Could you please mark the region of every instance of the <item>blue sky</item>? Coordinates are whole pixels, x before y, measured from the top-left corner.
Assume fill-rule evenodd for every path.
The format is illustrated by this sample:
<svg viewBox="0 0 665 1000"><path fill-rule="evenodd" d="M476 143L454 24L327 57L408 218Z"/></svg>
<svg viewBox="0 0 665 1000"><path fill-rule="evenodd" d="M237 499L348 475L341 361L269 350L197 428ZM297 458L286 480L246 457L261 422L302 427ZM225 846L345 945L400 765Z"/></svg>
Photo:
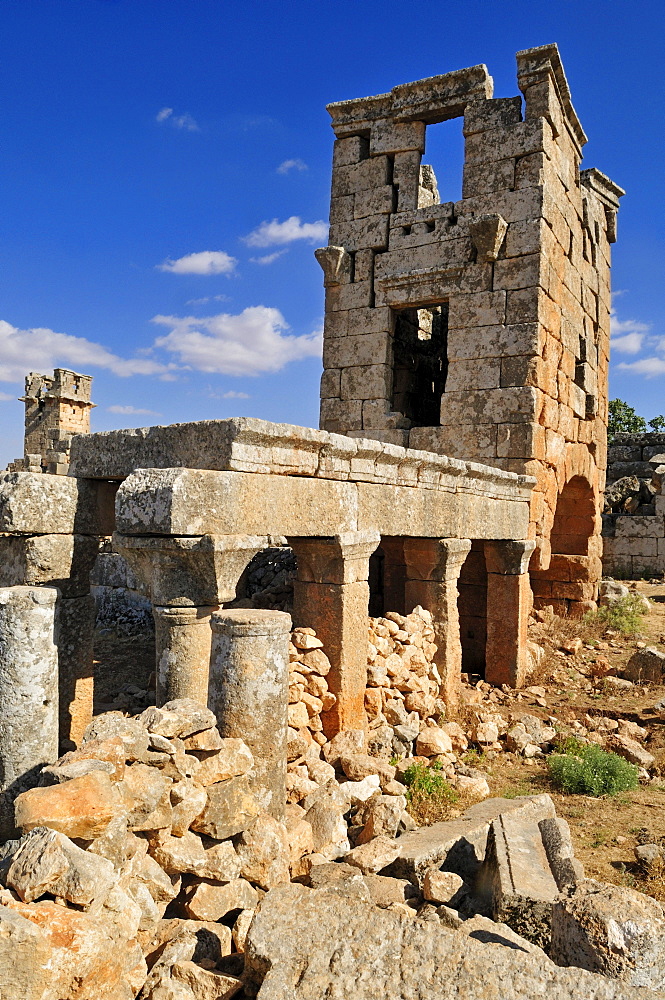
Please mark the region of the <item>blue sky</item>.
<svg viewBox="0 0 665 1000"><path fill-rule="evenodd" d="M604 3L471 0L422 4L384 0L341 0L327 4L290 0L236 4L209 0L0 0L3 75L0 84L0 467L22 453L22 405L16 402L25 371L69 367L94 375L93 429L245 415L317 426L323 296L321 273L311 251L325 242L332 141L326 102L382 92L402 82L485 62L495 81L495 97L517 92L514 55L518 49L558 41L579 116L590 139L583 166L596 166L625 188L614 255L616 346L612 360L611 394L625 398L648 418L665 410L665 347L664 90L661 71L665 8L654 0L608 0ZM429 129L426 161L434 165L444 200L460 196L462 147L458 123Z"/></svg>

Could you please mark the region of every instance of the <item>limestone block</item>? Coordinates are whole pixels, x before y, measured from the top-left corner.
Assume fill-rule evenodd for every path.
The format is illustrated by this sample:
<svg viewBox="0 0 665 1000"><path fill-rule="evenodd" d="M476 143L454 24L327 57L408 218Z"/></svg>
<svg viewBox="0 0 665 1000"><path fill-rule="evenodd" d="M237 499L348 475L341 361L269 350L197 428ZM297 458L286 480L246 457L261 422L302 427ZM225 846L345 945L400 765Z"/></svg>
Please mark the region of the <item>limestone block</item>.
<svg viewBox="0 0 665 1000"><path fill-rule="evenodd" d="M100 523L100 514L98 510L96 484L67 477L38 474L30 472L18 472L7 474L0 484L0 531L21 534L102 534L107 526Z"/></svg>
<svg viewBox="0 0 665 1000"><path fill-rule="evenodd" d="M416 149L423 154L425 147L425 124L421 121L415 121L403 123L397 123L390 119L386 119L373 122L370 133L370 156L386 153L393 153Z"/></svg>
<svg viewBox="0 0 665 1000"><path fill-rule="evenodd" d="M395 194L392 184L388 184L377 188L356 193L354 201L354 218L359 219L384 214L388 215L393 211ZM362 280L357 272L354 280ZM368 251L357 251L360 253Z"/></svg>
<svg viewBox="0 0 665 1000"><path fill-rule="evenodd" d="M0 834L6 840L14 830L13 800L28 783L36 779L40 764L53 764L58 757L58 657L55 610L58 593L52 588L11 587L0 591L0 702L2 709L0 716L0 758L2 777L0 788Z"/></svg>
<svg viewBox="0 0 665 1000"><path fill-rule="evenodd" d="M58 636L59 738L60 747L71 749L80 745L84 732L92 719L94 695L94 678L93 645L95 618L95 602L92 596L60 598L57 608Z"/></svg>
<svg viewBox="0 0 665 1000"><path fill-rule="evenodd" d="M448 339L448 355L450 359L469 359L537 354L541 352L544 339L544 332L537 323L511 325L467 326L456 328L450 325Z"/></svg>
<svg viewBox="0 0 665 1000"><path fill-rule="evenodd" d="M538 285L545 286L549 269L549 262L540 254L536 253L518 257L510 258L495 262L495 289L522 289Z"/></svg>
<svg viewBox="0 0 665 1000"><path fill-rule="evenodd" d="M386 873L422 886L427 871L436 868L457 873L466 881L472 883L479 871L485 855L490 825L497 817L514 812L517 818L525 822L536 822L555 815L554 806L548 794L513 800L489 798L470 807L459 819L437 823L402 835L398 840L400 847L400 855Z"/></svg>
<svg viewBox="0 0 665 1000"><path fill-rule="evenodd" d="M521 97L513 98L497 98L486 100L475 100L468 103L464 113L464 135L468 136L491 129L506 129L518 124L522 121Z"/></svg>
<svg viewBox="0 0 665 1000"><path fill-rule="evenodd" d="M456 425L470 424L535 422L540 394L534 387L509 387L484 391L468 390L444 394L442 398L442 423Z"/></svg>
<svg viewBox="0 0 665 1000"><path fill-rule="evenodd" d="M492 915L495 920L503 922L532 942L542 947L549 944L551 932L551 908L559 890L551 871L537 822L506 814L498 817L491 824L484 864L479 877L483 891L491 890Z"/></svg>
<svg viewBox="0 0 665 1000"><path fill-rule="evenodd" d="M397 189L397 211L402 212L406 210L417 208L420 188L420 173L421 153L417 151L406 151L395 154L393 161L393 174L392 181Z"/></svg>
<svg viewBox="0 0 665 1000"><path fill-rule="evenodd" d="M407 996L415 1000L475 1000L492 992L506 1000L530 1000L539 994L554 1000L628 1000L638 992L578 969L559 968L540 950L521 943L519 938L493 924L483 933L476 928L469 933L463 923L457 932L442 926L439 920L414 920L410 911L381 908L347 894L341 895L326 889L314 890L294 883L272 890L257 909L245 943L245 982L263 1000L278 1000L287 996L296 1000L310 1000L315 997L353 994L356 1000L371 1000L385 996Z"/></svg>
<svg viewBox="0 0 665 1000"><path fill-rule="evenodd" d="M486 389L499 388L501 381L501 361L497 358L467 360L463 359L449 359L446 381L446 391L457 391L469 389Z"/></svg>
<svg viewBox="0 0 665 1000"><path fill-rule="evenodd" d="M464 199L487 195L497 191L512 190L515 186L515 179L516 165L513 157L488 163L478 162L466 162L464 169L462 194Z"/></svg>
<svg viewBox="0 0 665 1000"><path fill-rule="evenodd" d="M326 312L345 311L371 306L373 297L373 286L371 280L365 280L351 283L330 286L326 288L325 304Z"/></svg>
<svg viewBox="0 0 665 1000"><path fill-rule="evenodd" d="M471 293L453 296L450 301L449 320L450 327L469 327L490 326L504 323L506 306L506 294L503 290L495 292L487 292Z"/></svg>
<svg viewBox="0 0 665 1000"><path fill-rule="evenodd" d="M379 255L376 260L375 277L379 281L395 276L400 276L409 271L437 270L464 266L471 258L471 240L467 238L444 238L439 241L404 249L393 249Z"/></svg>
<svg viewBox="0 0 665 1000"><path fill-rule="evenodd" d="M351 484L294 477L265 476L186 469L157 470L147 469L132 474L118 490L117 511L118 530L124 534L161 534L181 536L248 533L300 535L309 533L313 525L319 526L316 534L334 534L355 528L357 499L355 487Z"/></svg>
<svg viewBox="0 0 665 1000"><path fill-rule="evenodd" d="M333 170L343 166L352 165L358 163L369 155L369 148L367 139L358 135L354 135L349 137L335 140L333 148Z"/></svg>
<svg viewBox="0 0 665 1000"><path fill-rule="evenodd" d="M343 369L341 377L341 399L389 399L392 391L392 378L393 374L391 366L374 364L347 368Z"/></svg>
<svg viewBox="0 0 665 1000"><path fill-rule="evenodd" d="M390 163L387 155L378 155L363 159L356 163L338 167L333 173L332 188L332 196L336 197L354 194L358 192L372 190L390 183Z"/></svg>
<svg viewBox="0 0 665 1000"><path fill-rule="evenodd" d="M44 584L57 587L64 596L72 597L88 593L90 587L89 576L98 551L99 541L95 536L48 534L29 537L16 535L0 535L0 586L7 587Z"/></svg>
<svg viewBox="0 0 665 1000"><path fill-rule="evenodd" d="M324 352L324 366L346 368L351 366L385 364L390 364L392 360L392 348L390 334L388 330L379 333L351 335L331 341L326 346Z"/></svg>
<svg viewBox="0 0 665 1000"><path fill-rule="evenodd" d="M349 195L332 198L330 203L329 222L331 226L348 221L353 220L353 214L355 195Z"/></svg>
<svg viewBox="0 0 665 1000"><path fill-rule="evenodd" d="M61 833L44 827L33 829L18 842L19 846L5 861L7 867L3 875L3 881L7 887L16 891L23 902L33 902L48 893L65 899L74 904L86 907L97 897L104 897L117 878L112 862L83 850Z"/></svg>
<svg viewBox="0 0 665 1000"><path fill-rule="evenodd" d="M198 833L202 833L216 840L225 840L245 830L254 822L260 811L259 803L251 793L246 775L208 786L208 802L205 809L192 825L191 829Z"/></svg>
<svg viewBox="0 0 665 1000"><path fill-rule="evenodd" d="M42 1000L52 978L51 966L52 956L51 948L46 933L36 922L3 905L0 909L0 995L21 997L25 1000Z"/></svg>
<svg viewBox="0 0 665 1000"><path fill-rule="evenodd" d="M388 216L381 214L357 220L351 219L336 223L330 227L329 238L334 244L343 246L349 251L355 251L371 248L381 250L388 246Z"/></svg>
<svg viewBox="0 0 665 1000"><path fill-rule="evenodd" d="M600 883L591 878L577 884L575 890L555 903L552 915L552 958L558 963L576 967L620 980L628 986L661 990L665 984L665 917L662 906L652 898L628 888Z"/></svg>
<svg viewBox="0 0 665 1000"><path fill-rule="evenodd" d="M16 826L26 832L38 827L46 826L71 838L89 840L102 835L114 818L124 813L123 802L107 773L99 771L94 771L88 774L57 785L43 788L32 788L18 796L15 803Z"/></svg>

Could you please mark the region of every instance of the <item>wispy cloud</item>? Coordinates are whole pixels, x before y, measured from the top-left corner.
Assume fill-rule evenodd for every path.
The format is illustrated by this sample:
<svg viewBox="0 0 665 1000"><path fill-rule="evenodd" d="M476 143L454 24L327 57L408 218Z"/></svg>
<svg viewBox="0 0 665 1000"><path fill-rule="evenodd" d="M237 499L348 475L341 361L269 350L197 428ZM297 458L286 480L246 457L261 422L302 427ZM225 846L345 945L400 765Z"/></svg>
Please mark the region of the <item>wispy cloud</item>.
<svg viewBox="0 0 665 1000"><path fill-rule="evenodd" d="M231 390L221 394L221 398L226 399L249 399L250 395L246 393Z"/></svg>
<svg viewBox="0 0 665 1000"><path fill-rule="evenodd" d="M306 240L310 242L322 242L327 239L328 229L328 224L321 220L310 223L304 222L297 216L292 216L282 222L275 219L263 222L254 230L243 239L246 244L255 247L266 247L287 244L300 240Z"/></svg>
<svg viewBox="0 0 665 1000"><path fill-rule="evenodd" d="M263 306L246 307L238 316L224 313L203 318L156 315L151 322L170 328L170 333L156 339L155 346L163 349L175 356L180 364L201 371L240 376L277 372L291 361L320 356L322 348L322 331L298 336L288 333L289 327L279 310Z"/></svg>
<svg viewBox="0 0 665 1000"><path fill-rule="evenodd" d="M175 366L171 364L165 365L149 358L136 357L125 359L111 352L102 345L82 337L59 333L47 328L18 329L7 321L0 320L0 381L20 382L29 370L46 371L58 366L68 366L85 371L89 366L108 370L119 376L146 375L157 375L165 378Z"/></svg>
<svg viewBox="0 0 665 1000"><path fill-rule="evenodd" d="M187 113L175 115L173 108L167 107L163 107L157 114L155 119L159 124L167 123L176 129L188 131L200 131L199 126L193 117Z"/></svg>
<svg viewBox="0 0 665 1000"><path fill-rule="evenodd" d="M271 264L288 252L286 248L263 256L250 258L250 261L257 264L265 266Z"/></svg>
<svg viewBox="0 0 665 1000"><path fill-rule="evenodd" d="M191 299L186 301L185 305L204 305L213 302L225 302L230 301L230 296L223 294L217 294L217 295Z"/></svg>
<svg viewBox="0 0 665 1000"><path fill-rule="evenodd" d="M15 399L16 397L4 392L0 392L0 401L10 401Z"/></svg>
<svg viewBox="0 0 665 1000"><path fill-rule="evenodd" d="M610 316L611 332L611 349L619 353L636 354L642 349L644 340L650 329L650 325L636 320L630 319L623 320L619 318L614 308Z"/></svg>
<svg viewBox="0 0 665 1000"><path fill-rule="evenodd" d="M284 160L276 169L277 174L285 175L293 170L300 172L309 170L308 165L301 159L296 158Z"/></svg>
<svg viewBox="0 0 665 1000"><path fill-rule="evenodd" d="M189 254L175 260L168 259L156 267L161 270L170 273L183 274L210 275L224 274L229 275L234 271L238 261L224 251L202 251Z"/></svg>
<svg viewBox="0 0 665 1000"><path fill-rule="evenodd" d="M632 372L636 374L643 375L648 379L665 374L665 360L652 356L653 357L644 358L637 361L628 363L624 362L617 365L617 369Z"/></svg>
<svg viewBox="0 0 665 1000"><path fill-rule="evenodd" d="M148 409L135 407L132 405L123 405L115 404L107 407L108 412L123 415L143 415L162 416L159 412Z"/></svg>

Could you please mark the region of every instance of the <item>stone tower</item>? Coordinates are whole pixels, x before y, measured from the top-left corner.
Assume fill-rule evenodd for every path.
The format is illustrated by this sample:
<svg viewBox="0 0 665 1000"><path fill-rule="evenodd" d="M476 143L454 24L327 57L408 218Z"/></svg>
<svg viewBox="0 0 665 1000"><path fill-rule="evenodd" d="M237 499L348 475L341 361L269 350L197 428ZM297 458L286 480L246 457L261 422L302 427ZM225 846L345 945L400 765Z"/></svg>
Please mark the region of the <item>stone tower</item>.
<svg viewBox="0 0 665 1000"><path fill-rule="evenodd" d="M615 241L617 208L623 191L596 169L579 170L585 134L575 112L557 47L550 45L517 53L517 83L523 97L492 99L492 80L484 64L393 88L390 93L328 105L335 134L329 246L317 252L327 286L320 427L356 437L367 437L480 462L538 478L531 508L530 534L537 544L530 565L535 604L576 615L593 606L601 571L600 502L605 476L610 297L610 244ZM463 116L465 147L462 200L441 205L432 168L422 163L428 125Z"/></svg>
<svg viewBox="0 0 665 1000"><path fill-rule="evenodd" d="M66 474L68 470L71 439L74 434L90 433L90 412L94 405L91 401L91 390L92 376L83 375L64 369L56 368L52 377L30 372L26 377L25 394L21 399L25 404L25 456L22 467L57 474Z"/></svg>

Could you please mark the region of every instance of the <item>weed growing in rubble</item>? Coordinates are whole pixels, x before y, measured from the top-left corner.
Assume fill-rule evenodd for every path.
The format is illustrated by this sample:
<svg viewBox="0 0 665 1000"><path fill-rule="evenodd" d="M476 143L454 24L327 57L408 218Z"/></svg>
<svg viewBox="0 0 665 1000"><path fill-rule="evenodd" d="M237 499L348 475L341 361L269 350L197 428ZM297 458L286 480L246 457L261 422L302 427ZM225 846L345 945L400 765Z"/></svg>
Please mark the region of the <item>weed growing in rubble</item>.
<svg viewBox="0 0 665 1000"><path fill-rule="evenodd" d="M585 744L574 738L569 738L564 744L563 753L553 754L547 759L551 779L555 785L563 791L570 794L583 794L593 796L614 795L620 792L633 789L638 786L638 768L616 754L603 750L595 744Z"/></svg>
<svg viewBox="0 0 665 1000"><path fill-rule="evenodd" d="M403 780L407 787L407 799L410 805L416 806L425 800L437 802L455 802L458 798L458 794L448 783L441 772L441 765L436 762L430 766L420 763L413 764L404 771Z"/></svg>
<svg viewBox="0 0 665 1000"><path fill-rule="evenodd" d="M613 604L599 608L596 612L589 612L584 619L585 624L601 624L608 628L616 630L626 636L633 636L639 631L644 613L643 602L639 596L630 594Z"/></svg>

